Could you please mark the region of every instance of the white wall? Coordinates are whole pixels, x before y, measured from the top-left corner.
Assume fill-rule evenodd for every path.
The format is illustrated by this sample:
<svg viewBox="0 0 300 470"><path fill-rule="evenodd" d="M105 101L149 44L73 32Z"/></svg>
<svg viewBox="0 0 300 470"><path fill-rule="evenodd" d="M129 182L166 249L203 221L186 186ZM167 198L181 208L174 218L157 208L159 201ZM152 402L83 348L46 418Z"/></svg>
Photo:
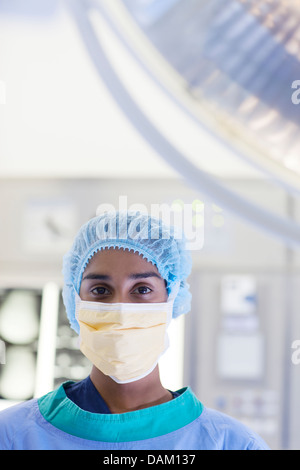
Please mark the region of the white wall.
<svg viewBox="0 0 300 470"><path fill-rule="evenodd" d="M2 176L67 176L99 176L103 177L113 174L117 176L134 176L141 173L140 161L142 155L149 163L147 170L150 174L170 176L172 172L148 146L130 125L107 93L97 76L78 36L73 24L64 11L59 10L59 15L46 21L3 16L0 9L0 80L4 81L6 86L6 103L0 106L0 123L1 133L0 156L0 172Z"/></svg>

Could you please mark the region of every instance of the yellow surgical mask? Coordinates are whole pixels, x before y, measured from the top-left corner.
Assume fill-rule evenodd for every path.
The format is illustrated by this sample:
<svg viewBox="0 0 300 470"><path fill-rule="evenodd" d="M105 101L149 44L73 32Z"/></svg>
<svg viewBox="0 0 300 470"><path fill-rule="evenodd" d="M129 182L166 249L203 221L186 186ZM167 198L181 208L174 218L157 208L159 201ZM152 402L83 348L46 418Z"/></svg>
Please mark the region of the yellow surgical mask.
<svg viewBox="0 0 300 470"><path fill-rule="evenodd" d="M84 301L76 294L76 317L80 327L80 350L98 369L118 383L129 383L140 379L148 375L156 366L161 355L165 352L169 345L167 329L172 317L173 305L175 296L166 302L160 303L108 303Z"/></svg>

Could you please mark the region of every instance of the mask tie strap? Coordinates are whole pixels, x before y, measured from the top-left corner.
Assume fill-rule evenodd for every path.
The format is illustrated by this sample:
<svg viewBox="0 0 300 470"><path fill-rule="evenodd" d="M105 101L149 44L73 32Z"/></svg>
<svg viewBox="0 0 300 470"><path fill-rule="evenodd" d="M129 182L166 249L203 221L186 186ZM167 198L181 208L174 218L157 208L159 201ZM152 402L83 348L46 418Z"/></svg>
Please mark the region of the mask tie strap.
<svg viewBox="0 0 300 470"><path fill-rule="evenodd" d="M167 321L167 325L168 327L173 317L173 308L174 302L176 298L180 288L180 281L176 283L172 290L172 292L169 297L167 303L168 305L169 303L168 316Z"/></svg>
<svg viewBox="0 0 300 470"><path fill-rule="evenodd" d="M175 285L172 291L172 292L169 297L168 300L173 301L175 301L175 297L176 298L180 288L180 281L178 281Z"/></svg>
<svg viewBox="0 0 300 470"><path fill-rule="evenodd" d="M78 307L80 306L81 300L81 299L76 290L74 286L73 286L75 301L75 317L78 323Z"/></svg>

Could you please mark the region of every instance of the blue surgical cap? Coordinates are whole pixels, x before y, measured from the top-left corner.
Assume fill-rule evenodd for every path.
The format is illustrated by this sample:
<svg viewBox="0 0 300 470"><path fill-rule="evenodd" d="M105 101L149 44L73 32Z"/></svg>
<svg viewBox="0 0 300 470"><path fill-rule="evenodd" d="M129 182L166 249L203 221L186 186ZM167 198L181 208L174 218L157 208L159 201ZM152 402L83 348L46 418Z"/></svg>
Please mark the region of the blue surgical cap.
<svg viewBox="0 0 300 470"><path fill-rule="evenodd" d="M70 250L63 258L63 274L64 278L63 299L69 321L72 328L79 334L79 326L75 316L75 291L79 294L82 277L84 270L95 253L106 248L126 249L138 253L149 262L156 266L161 276L166 282L167 291L169 296L179 285L179 289L174 302L173 311L173 319L190 311L191 295L187 278L190 273L192 264L190 253L185 247L185 241L182 235L178 235L176 228L165 224L159 219L139 212L121 212L113 211L104 213L90 220L82 226L77 235Z"/></svg>

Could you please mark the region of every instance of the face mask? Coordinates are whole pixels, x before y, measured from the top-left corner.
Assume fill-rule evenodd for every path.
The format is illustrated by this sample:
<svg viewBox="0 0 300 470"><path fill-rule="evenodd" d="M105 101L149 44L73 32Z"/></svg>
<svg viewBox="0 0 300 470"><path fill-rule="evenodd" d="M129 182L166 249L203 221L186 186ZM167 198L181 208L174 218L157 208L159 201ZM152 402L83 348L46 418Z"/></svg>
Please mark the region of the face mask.
<svg viewBox="0 0 300 470"><path fill-rule="evenodd" d="M166 302L160 303L108 303L83 301L76 294L76 317L80 327L80 350L98 369L118 383L129 383L140 379L148 375L156 366L159 359L169 346L167 328L171 320L175 295Z"/></svg>

